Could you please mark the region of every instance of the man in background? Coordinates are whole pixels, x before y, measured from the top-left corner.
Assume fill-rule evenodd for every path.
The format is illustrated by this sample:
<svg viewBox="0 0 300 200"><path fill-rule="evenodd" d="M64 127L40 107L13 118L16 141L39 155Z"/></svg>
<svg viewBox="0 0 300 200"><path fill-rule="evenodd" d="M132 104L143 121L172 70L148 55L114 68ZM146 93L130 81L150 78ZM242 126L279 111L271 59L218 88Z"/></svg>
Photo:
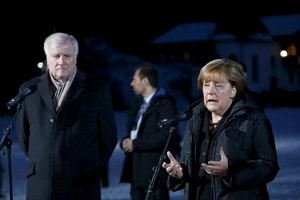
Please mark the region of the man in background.
<svg viewBox="0 0 300 200"><path fill-rule="evenodd" d="M138 200L145 199L147 195L149 185L154 174L154 170L157 166L170 134L170 126L159 128L158 123L162 120L171 117L177 113L175 98L166 92L165 88L158 88L158 74L157 70L148 64L137 66L130 85L136 95L140 98L133 104L128 116L127 130L128 132L127 136L122 139L120 145L125 153L125 157L120 181L131 183L130 195L132 200ZM166 185L167 175L166 171L161 171L158 175L151 194L151 199L169 200L169 191ZM172 135L168 148L168 149L176 154L179 150L179 136L176 131Z"/></svg>

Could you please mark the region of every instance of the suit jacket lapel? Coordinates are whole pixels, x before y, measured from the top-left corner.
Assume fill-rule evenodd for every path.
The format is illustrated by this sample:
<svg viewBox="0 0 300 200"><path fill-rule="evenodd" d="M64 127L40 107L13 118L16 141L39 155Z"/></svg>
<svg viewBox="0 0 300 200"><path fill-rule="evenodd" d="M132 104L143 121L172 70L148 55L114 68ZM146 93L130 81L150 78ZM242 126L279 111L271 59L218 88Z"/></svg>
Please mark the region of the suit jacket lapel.
<svg viewBox="0 0 300 200"><path fill-rule="evenodd" d="M55 110L52 99L52 92L49 85L49 78L48 74L45 74L41 76L41 80L37 85L37 89L40 94L40 96L45 103L49 109L55 112Z"/></svg>

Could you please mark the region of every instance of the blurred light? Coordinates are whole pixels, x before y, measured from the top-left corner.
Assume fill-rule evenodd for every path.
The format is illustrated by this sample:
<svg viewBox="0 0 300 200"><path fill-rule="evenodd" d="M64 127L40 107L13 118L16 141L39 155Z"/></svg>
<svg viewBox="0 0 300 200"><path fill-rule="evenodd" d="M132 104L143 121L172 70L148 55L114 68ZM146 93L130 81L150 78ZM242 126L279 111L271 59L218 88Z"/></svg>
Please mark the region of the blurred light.
<svg viewBox="0 0 300 200"><path fill-rule="evenodd" d="M37 65L38 68L42 69L43 65L43 62L39 62Z"/></svg>
<svg viewBox="0 0 300 200"><path fill-rule="evenodd" d="M288 54L286 50L282 50L280 53L280 56L283 57L287 57Z"/></svg>

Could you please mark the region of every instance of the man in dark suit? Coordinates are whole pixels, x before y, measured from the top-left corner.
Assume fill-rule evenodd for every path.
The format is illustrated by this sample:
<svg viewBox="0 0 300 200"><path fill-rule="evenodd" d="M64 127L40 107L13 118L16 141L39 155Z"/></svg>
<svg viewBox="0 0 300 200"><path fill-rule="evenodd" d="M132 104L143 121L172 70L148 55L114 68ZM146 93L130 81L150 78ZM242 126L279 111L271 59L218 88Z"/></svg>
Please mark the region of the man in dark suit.
<svg viewBox="0 0 300 200"><path fill-rule="evenodd" d="M131 190L130 192L132 200L140 200L146 198L150 182L154 174L154 170L158 163L170 133L170 126L166 126L160 129L158 123L162 120L171 117L177 113L176 104L174 97L170 95L162 88L158 88L158 73L151 65L145 64L137 67L130 85L137 96L142 97L143 98L134 103L128 117L127 130L127 136L122 139L120 144L125 153L125 157L120 182L127 182L131 183ZM167 175L165 171L161 171L158 175L151 194L148 194L152 199L169 200L169 191L166 185ZM177 153L179 146L179 136L176 131L172 136L168 148L172 152Z"/></svg>
<svg viewBox="0 0 300 200"><path fill-rule="evenodd" d="M100 186L100 177L110 158L117 143L117 133L110 91L107 83L89 77L77 68L78 42L72 35L61 33L54 33L46 38L44 42L44 50L46 55L47 71L42 75L25 82L20 87L20 91L27 87L32 88L32 93L24 99L20 107L20 111L17 120L17 130L20 145L28 160L26 199L31 200L101 200Z"/></svg>

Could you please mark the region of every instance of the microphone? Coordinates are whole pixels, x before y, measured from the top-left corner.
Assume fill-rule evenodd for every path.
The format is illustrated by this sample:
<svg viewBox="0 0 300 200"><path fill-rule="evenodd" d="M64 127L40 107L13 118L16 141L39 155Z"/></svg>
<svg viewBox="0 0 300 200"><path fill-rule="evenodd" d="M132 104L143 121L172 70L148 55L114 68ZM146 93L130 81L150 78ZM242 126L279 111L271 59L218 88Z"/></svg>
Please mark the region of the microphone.
<svg viewBox="0 0 300 200"><path fill-rule="evenodd" d="M188 110L181 114L175 116L169 119L165 119L161 120L158 124L159 128L163 128L161 127L168 125L173 125L179 123L180 121L184 121L187 120L192 117L192 110L190 110L192 109Z"/></svg>
<svg viewBox="0 0 300 200"><path fill-rule="evenodd" d="M161 120L158 124L159 128L163 128L161 127L168 125L173 125L180 122L180 121L184 121L190 119L192 117L193 113L193 108L199 104L202 100L203 99L200 99L194 102L190 105L188 110L184 111L184 113L177 115L169 119L165 119Z"/></svg>
<svg viewBox="0 0 300 200"><path fill-rule="evenodd" d="M32 86L27 87L22 90L19 94L12 99L6 104L8 109L10 109L10 108L15 106L20 102L21 102L29 95L33 93L36 89L36 85L32 85Z"/></svg>

